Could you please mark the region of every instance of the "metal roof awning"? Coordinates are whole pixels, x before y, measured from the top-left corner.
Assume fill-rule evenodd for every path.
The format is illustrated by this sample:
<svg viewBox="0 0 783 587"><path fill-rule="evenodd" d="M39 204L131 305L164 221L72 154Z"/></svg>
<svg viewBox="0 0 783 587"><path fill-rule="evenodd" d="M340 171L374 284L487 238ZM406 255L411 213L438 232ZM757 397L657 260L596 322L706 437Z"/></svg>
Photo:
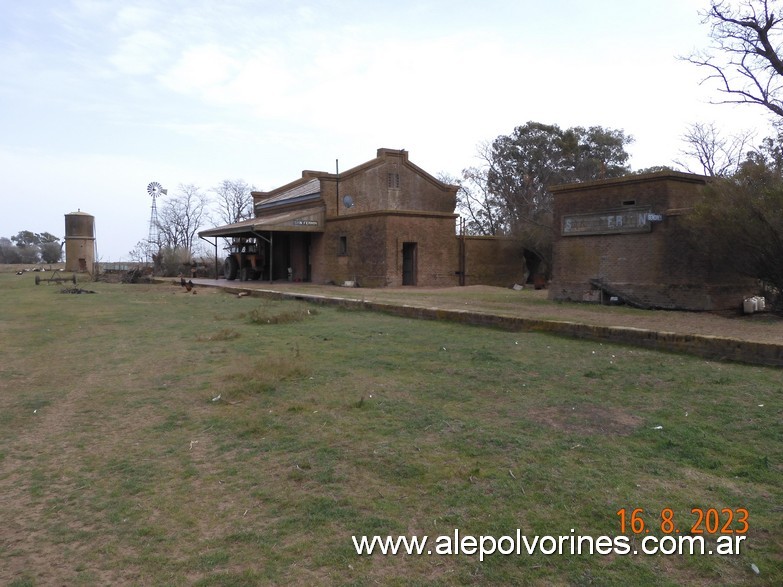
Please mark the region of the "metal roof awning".
<svg viewBox="0 0 783 587"><path fill-rule="evenodd" d="M219 237L244 236L253 237L253 226L256 222L256 218L247 220L202 231L198 233L200 237Z"/></svg>
<svg viewBox="0 0 783 587"><path fill-rule="evenodd" d="M325 207L320 206L310 208L294 210L272 214L198 232L200 237L255 237L256 233L269 231L280 232L324 232Z"/></svg>
<svg viewBox="0 0 783 587"><path fill-rule="evenodd" d="M325 208L322 204L320 206L271 214L256 218L256 223L253 228L257 231L269 231L288 232L292 231L301 232L324 232Z"/></svg>

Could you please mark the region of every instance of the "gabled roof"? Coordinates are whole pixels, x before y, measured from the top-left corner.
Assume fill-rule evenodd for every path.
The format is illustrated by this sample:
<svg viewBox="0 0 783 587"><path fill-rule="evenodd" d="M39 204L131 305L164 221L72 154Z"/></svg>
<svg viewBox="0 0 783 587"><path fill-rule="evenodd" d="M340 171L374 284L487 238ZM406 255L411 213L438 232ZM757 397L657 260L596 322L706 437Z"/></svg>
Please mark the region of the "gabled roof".
<svg viewBox="0 0 783 587"><path fill-rule="evenodd" d="M300 203L319 198L321 189L320 180L316 178L299 185L293 187L271 197L258 201L255 205L256 209L261 209Z"/></svg>
<svg viewBox="0 0 783 587"><path fill-rule="evenodd" d="M257 199L255 206L259 209L298 203L300 197L320 195L320 184L322 180L334 181L338 179L341 181L385 163L391 159L395 159L425 179L443 189L457 190L457 186L448 185L413 163L409 160L408 151L384 148L378 148L376 157L356 166L340 172L339 174L330 172L306 170L302 172L302 178L268 192L253 192L253 196Z"/></svg>
<svg viewBox="0 0 783 587"><path fill-rule="evenodd" d="M353 175L361 173L371 168L384 163L390 159L394 158L399 159L400 163L428 181L442 188L450 188L456 191L458 186L451 186L443 182L420 167L410 161L408 151L403 149L377 148L376 157L364 163L340 173L340 179L346 179ZM334 177L333 173L328 175Z"/></svg>
<svg viewBox="0 0 783 587"><path fill-rule="evenodd" d="M307 231L323 231L325 208L321 192L323 181L340 181L385 163L390 159L395 159L428 181L447 191L456 192L457 187L446 184L409 161L407 151L379 148L375 158L338 174L334 173L304 170L301 178L268 192L252 192L256 218L199 232L199 236L216 237L242 236L247 237L254 236L255 231L282 230Z"/></svg>

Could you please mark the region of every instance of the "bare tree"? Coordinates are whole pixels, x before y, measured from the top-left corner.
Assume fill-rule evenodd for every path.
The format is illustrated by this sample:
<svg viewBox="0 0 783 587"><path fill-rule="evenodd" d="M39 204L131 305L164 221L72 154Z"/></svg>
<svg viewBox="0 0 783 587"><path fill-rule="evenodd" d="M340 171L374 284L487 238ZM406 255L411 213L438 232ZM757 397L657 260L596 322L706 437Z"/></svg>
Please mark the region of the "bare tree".
<svg viewBox="0 0 783 587"><path fill-rule="evenodd" d="M202 224L209 203L207 197L201 192L199 187L190 184L186 185L180 184L178 193L174 198L169 200L161 207L158 217L158 223L161 240L161 246L174 249L183 248L192 253L196 234Z"/></svg>
<svg viewBox="0 0 783 587"><path fill-rule="evenodd" d="M505 234L504 227L502 220L502 208L489 191L487 183L487 166L479 167L471 167L462 170L462 179L444 174L439 175L439 179L443 182L460 187L457 193L457 210L466 220L466 234L487 236Z"/></svg>
<svg viewBox="0 0 783 587"><path fill-rule="evenodd" d="M470 167L462 170L462 179L458 183L460 189L458 193L458 207L467 214L468 219L467 226L469 233L481 235L497 235L504 234L506 227L502 218L502 209L488 188L488 168Z"/></svg>
<svg viewBox="0 0 783 587"><path fill-rule="evenodd" d="M145 239L138 242L133 249L128 252L128 256L131 261L139 263L146 263L153 255L157 253L156 245L154 245Z"/></svg>
<svg viewBox="0 0 783 587"><path fill-rule="evenodd" d="M746 155L746 150L755 136L752 131L744 131L732 136L723 136L714 123L695 123L688 126L682 139L686 146L680 151L685 160L674 160L675 164L692 173L701 173L714 177L727 177L733 175L738 171L743 160ZM691 162L698 162L699 168L695 169L691 168Z"/></svg>
<svg viewBox="0 0 783 587"><path fill-rule="evenodd" d="M710 72L704 81L711 80L717 81L719 91L728 97L718 103L745 103L761 105L778 116L783 117L783 102L780 97L780 91L783 85L783 59L781 55L781 16L773 11L777 3L771 0L743 0L736 7L724 0L712 0L709 10L703 13L704 23L711 26L712 47L692 54L684 59L698 66L705 68Z"/></svg>
<svg viewBox="0 0 783 587"><path fill-rule="evenodd" d="M216 195L216 209L219 220L225 224L232 224L253 217L252 197L251 192L256 188L248 184L242 179L235 180L223 180L221 184L211 190Z"/></svg>

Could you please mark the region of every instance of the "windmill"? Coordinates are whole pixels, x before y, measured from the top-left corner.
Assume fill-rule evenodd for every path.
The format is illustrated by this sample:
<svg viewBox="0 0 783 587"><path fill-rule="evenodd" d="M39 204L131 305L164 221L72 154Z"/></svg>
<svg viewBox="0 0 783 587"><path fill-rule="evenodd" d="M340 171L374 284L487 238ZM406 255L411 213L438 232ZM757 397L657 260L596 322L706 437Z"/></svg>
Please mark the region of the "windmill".
<svg viewBox="0 0 783 587"><path fill-rule="evenodd" d="M147 185L147 190L152 199L150 220L149 227L148 242L150 250L154 250L154 255L157 255L161 245L160 240L160 233L157 214L157 206L156 201L158 197L167 194L167 190L163 188L160 183L153 181Z"/></svg>

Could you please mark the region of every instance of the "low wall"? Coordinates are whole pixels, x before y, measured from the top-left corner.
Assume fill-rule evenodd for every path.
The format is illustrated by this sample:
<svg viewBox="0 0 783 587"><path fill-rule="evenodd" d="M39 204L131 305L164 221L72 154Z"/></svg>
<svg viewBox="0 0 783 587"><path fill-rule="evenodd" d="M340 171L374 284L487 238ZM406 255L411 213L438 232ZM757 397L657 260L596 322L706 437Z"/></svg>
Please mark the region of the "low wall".
<svg viewBox="0 0 783 587"><path fill-rule="evenodd" d="M704 335L682 334L627 327L598 326L573 322L501 316L469 311L443 309L391 304L308 294L298 294L266 290L235 288L223 288L228 291L243 292L273 299L293 299L322 304L336 305L385 313L403 317L434 320L444 320L465 324L490 327L513 331L531 331L596 341L617 343L643 347L661 351L685 353L714 360L730 361L769 366L783 366L783 344L764 343Z"/></svg>
<svg viewBox="0 0 783 587"><path fill-rule="evenodd" d="M515 284L525 284L525 270L524 249L521 242L510 237L484 236L465 236L456 238L464 244L465 278L464 285L489 285L503 287L510 287Z"/></svg>

